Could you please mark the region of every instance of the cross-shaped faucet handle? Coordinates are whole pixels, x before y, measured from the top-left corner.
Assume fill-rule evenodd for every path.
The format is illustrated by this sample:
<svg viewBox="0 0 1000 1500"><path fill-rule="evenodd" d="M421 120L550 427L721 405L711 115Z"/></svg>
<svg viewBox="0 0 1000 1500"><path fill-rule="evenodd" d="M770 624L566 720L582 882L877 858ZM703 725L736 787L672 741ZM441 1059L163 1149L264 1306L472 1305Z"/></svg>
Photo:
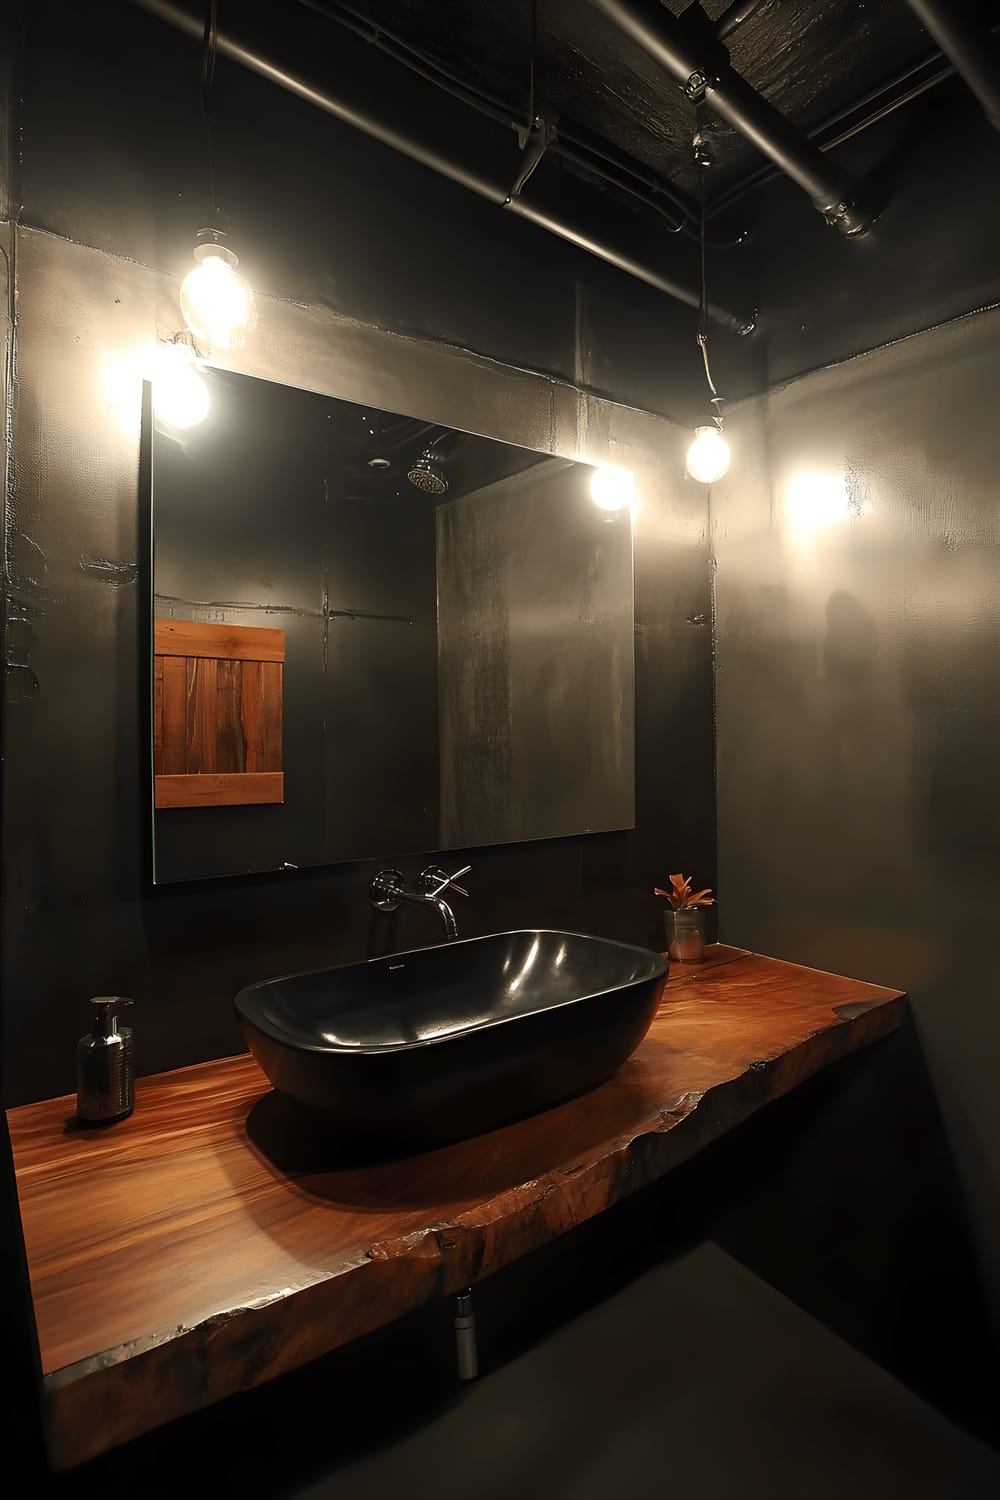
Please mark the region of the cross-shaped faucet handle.
<svg viewBox="0 0 1000 1500"><path fill-rule="evenodd" d="M453 890L457 893L467 897L469 893L463 886L457 884L458 879L471 871L471 865L467 865L449 875L439 867L430 866L422 872L421 881L432 899L440 896L447 890Z"/></svg>

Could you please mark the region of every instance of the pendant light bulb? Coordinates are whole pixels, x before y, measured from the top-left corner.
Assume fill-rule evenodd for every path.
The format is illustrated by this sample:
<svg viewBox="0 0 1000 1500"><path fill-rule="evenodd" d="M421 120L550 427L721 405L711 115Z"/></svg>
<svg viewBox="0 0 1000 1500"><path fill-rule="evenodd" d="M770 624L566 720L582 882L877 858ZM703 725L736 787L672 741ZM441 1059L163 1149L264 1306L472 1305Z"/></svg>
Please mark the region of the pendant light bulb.
<svg viewBox="0 0 1000 1500"><path fill-rule="evenodd" d="M710 484L722 478L730 468L731 454L729 444L717 427L705 425L695 429L695 437L688 450L686 464L688 474L694 479L702 483Z"/></svg>
<svg viewBox="0 0 1000 1500"><path fill-rule="evenodd" d="M255 296L249 284L237 271L238 256L220 241L221 236L216 231L201 231L193 254L198 264L185 278L180 288L180 308L187 326L198 342L215 349L234 349L245 343L253 325L255 314Z"/></svg>
<svg viewBox="0 0 1000 1500"><path fill-rule="evenodd" d="M723 432L722 410L724 403L713 377L709 358L708 331L709 300L706 273L706 171L715 159L712 143L705 133L706 113L703 101L697 108L696 117L697 126L694 141L694 162L699 174L700 200L699 242L700 248L700 300L696 343L700 353L713 416L713 423L696 427L694 438L688 449L686 462L687 474L700 483L711 484L720 479L728 472L731 461L731 451Z"/></svg>

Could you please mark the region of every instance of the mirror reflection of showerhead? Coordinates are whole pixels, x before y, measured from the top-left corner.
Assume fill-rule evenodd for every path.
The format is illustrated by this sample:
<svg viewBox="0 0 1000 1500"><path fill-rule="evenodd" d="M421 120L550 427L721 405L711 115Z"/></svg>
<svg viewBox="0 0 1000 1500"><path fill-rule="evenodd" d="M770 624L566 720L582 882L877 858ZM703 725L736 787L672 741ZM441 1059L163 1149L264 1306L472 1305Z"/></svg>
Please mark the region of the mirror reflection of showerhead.
<svg viewBox="0 0 1000 1500"><path fill-rule="evenodd" d="M407 474L408 481L425 494L439 496L447 492L448 482L439 464L433 460L431 449L427 449L410 467Z"/></svg>

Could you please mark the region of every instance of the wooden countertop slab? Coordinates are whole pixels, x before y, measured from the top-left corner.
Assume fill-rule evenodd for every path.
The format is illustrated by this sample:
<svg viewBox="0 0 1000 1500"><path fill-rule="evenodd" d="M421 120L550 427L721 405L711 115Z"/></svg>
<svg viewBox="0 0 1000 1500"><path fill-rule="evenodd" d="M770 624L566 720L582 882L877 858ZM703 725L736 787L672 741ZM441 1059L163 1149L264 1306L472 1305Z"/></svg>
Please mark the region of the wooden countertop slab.
<svg viewBox="0 0 1000 1500"><path fill-rule="evenodd" d="M279 1375L396 1318L424 1301L458 1291L567 1231L661 1176L820 1068L896 1029L905 1018L905 998L897 992L735 950L716 948L705 966L675 965L647 1039L611 1081L581 1098L486 1135L405 1160L337 1160L285 1106L247 1054L139 1080L134 1116L104 1129L78 1126L72 1096L18 1108L8 1114L43 1371L51 1458L56 1467L70 1466L172 1418Z"/></svg>

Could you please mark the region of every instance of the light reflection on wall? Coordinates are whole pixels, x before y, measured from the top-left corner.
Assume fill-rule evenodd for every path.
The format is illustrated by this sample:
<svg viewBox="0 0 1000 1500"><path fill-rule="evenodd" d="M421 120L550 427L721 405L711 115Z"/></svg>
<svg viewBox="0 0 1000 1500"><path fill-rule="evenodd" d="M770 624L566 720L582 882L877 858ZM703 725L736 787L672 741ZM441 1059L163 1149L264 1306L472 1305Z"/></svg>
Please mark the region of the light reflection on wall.
<svg viewBox="0 0 1000 1500"><path fill-rule="evenodd" d="M843 475L814 471L810 472L802 471L792 476L785 490L785 505L789 536L797 545L806 545L820 532L856 517L860 514L860 503L852 494Z"/></svg>

